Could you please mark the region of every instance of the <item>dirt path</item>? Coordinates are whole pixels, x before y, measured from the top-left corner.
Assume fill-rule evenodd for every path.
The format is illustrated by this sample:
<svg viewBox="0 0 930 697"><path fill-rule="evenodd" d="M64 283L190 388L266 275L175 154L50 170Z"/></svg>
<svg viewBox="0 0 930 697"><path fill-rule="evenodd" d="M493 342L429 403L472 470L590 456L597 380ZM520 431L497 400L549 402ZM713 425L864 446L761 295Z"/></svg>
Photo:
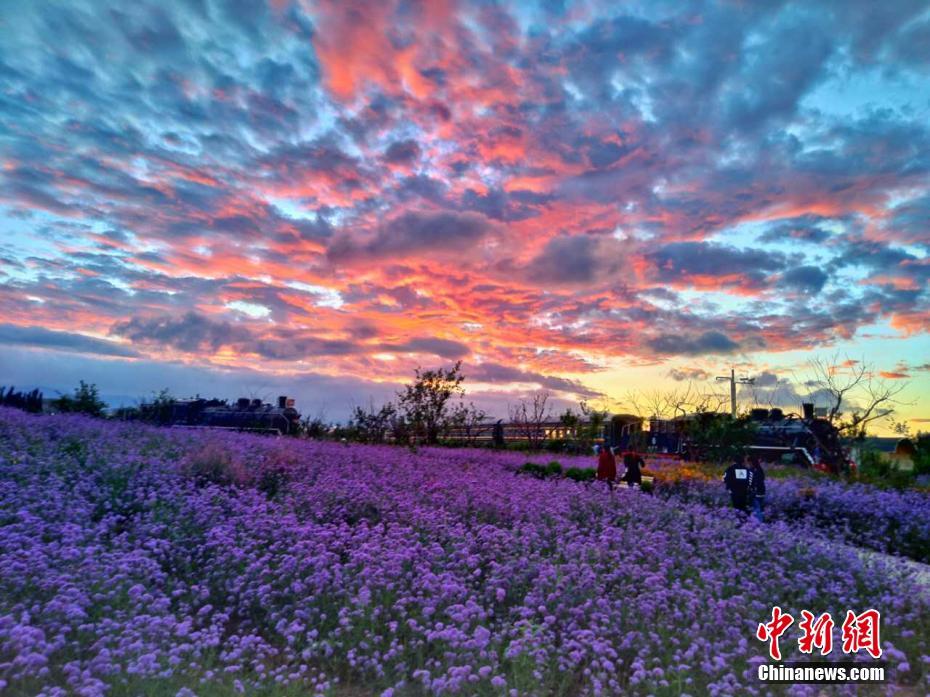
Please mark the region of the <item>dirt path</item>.
<svg viewBox="0 0 930 697"><path fill-rule="evenodd" d="M848 549L857 553L865 561L879 561L895 569L902 570L911 574L916 583L926 592L930 595L930 565L910 559L891 555L862 547L846 544L842 544Z"/></svg>

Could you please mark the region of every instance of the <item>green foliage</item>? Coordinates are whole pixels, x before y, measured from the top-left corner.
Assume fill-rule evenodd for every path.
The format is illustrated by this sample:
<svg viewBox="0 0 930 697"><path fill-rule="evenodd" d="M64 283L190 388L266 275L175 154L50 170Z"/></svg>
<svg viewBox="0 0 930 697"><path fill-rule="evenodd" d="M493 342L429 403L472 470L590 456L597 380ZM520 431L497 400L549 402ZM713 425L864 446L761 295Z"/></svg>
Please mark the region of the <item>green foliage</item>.
<svg viewBox="0 0 930 697"><path fill-rule="evenodd" d="M574 411L570 406L559 416L559 421L565 428L575 430L581 422L581 416Z"/></svg>
<svg viewBox="0 0 930 697"><path fill-rule="evenodd" d="M575 410L570 407L566 407L564 412L559 415L559 423L567 429L572 434L571 441L578 437L578 427L582 424L581 414L578 414ZM550 443L560 442L562 441L550 441Z"/></svg>
<svg viewBox="0 0 930 697"><path fill-rule="evenodd" d="M330 430L330 435L334 441L349 441L356 440L357 431L351 422L345 425L337 424Z"/></svg>
<svg viewBox="0 0 930 697"><path fill-rule="evenodd" d="M289 480L288 472L282 468L264 470L259 478L256 486L261 491L270 499L274 499L284 488Z"/></svg>
<svg viewBox="0 0 930 697"><path fill-rule="evenodd" d="M76 438L70 437L62 440L60 449L63 454L72 458L82 467L87 464L88 452L87 443Z"/></svg>
<svg viewBox="0 0 930 697"><path fill-rule="evenodd" d="M397 408L389 401L376 411L372 403L367 410L356 406L348 427L353 430L355 440L367 443L383 443L386 435L397 413Z"/></svg>
<svg viewBox="0 0 930 697"><path fill-rule="evenodd" d="M589 468L576 468L572 467L565 470L565 477L574 481L581 482L585 482L594 481L596 477L596 470Z"/></svg>
<svg viewBox="0 0 930 697"><path fill-rule="evenodd" d="M132 487L136 472L136 467L126 464L122 464L118 466L103 466L96 469L97 473L96 480L101 497L97 501L91 518L96 521L102 520L104 516L116 514L124 519L122 525L126 525L126 520L136 515L144 509L144 505L135 494Z"/></svg>
<svg viewBox="0 0 930 697"><path fill-rule="evenodd" d="M598 409L590 405L586 401L582 401L579 406L582 414L585 420L578 430L578 446L585 450L589 449L595 442L602 437L606 423L610 417L610 413L604 409Z"/></svg>
<svg viewBox="0 0 930 697"><path fill-rule="evenodd" d="M522 440L510 440L505 443L504 450L526 453L532 453L537 452L537 448L534 448L532 444L528 441Z"/></svg>
<svg viewBox="0 0 930 697"><path fill-rule="evenodd" d="M914 484L915 475L918 474L916 461L920 459L919 453L915 460L915 469L911 471L903 471L898 469L878 451L872 450L866 450L861 455L858 475L859 479L863 479L877 485L888 486L895 488L908 488Z"/></svg>
<svg viewBox="0 0 930 697"><path fill-rule="evenodd" d="M518 470L522 473L529 474L543 480L547 475L547 470L545 466L531 462L527 462Z"/></svg>
<svg viewBox="0 0 930 697"><path fill-rule="evenodd" d="M399 402L399 410L417 438L424 440L429 444L437 443L441 434L447 430L450 416L449 403L454 396L464 395L464 390L461 385L465 378L461 371L461 360L451 368L422 371L420 367L416 369L414 382L406 386L398 396Z"/></svg>
<svg viewBox="0 0 930 697"><path fill-rule="evenodd" d="M861 453L859 468L859 472L864 475L869 476L885 477L890 473L891 469L890 463L882 457L880 452L875 450L866 450Z"/></svg>
<svg viewBox="0 0 930 697"><path fill-rule="evenodd" d="M586 468L573 468L563 469L561 464L557 461L551 461L547 465L543 465L528 461L520 467L519 472L533 476L537 478L542 479L564 476L575 481L592 481L595 477L595 470Z"/></svg>
<svg viewBox="0 0 930 697"><path fill-rule="evenodd" d="M57 411L65 413L81 413L96 417L102 417L107 404L100 399L98 387L94 384L88 384L81 380L73 395L64 395L53 401L53 406Z"/></svg>
<svg viewBox="0 0 930 697"><path fill-rule="evenodd" d="M700 413L688 426L688 435L691 442L707 460L719 463L728 461L740 454L753 442L755 425L747 416L732 419L728 414Z"/></svg>
<svg viewBox="0 0 930 697"><path fill-rule="evenodd" d="M915 475L926 475L930 474L930 434L926 434L918 433L915 440L916 454L913 459L914 461L914 471Z"/></svg>
<svg viewBox="0 0 930 697"><path fill-rule="evenodd" d="M323 439L329 431L329 427L321 415L313 417L307 416L301 422L301 434L309 438L316 439Z"/></svg>
<svg viewBox="0 0 930 697"><path fill-rule="evenodd" d="M554 439L546 443L545 448L548 452L571 453L589 452L592 446L602 438L604 434L605 426L610 418L610 413L606 410L597 408L584 401L580 401L577 411L570 407L560 414L558 418L559 422L568 432L564 439Z"/></svg>
<svg viewBox="0 0 930 697"><path fill-rule="evenodd" d="M165 388L154 394L152 401L142 405L140 411L142 419L161 425L165 425L171 422L173 406L175 399L167 388Z"/></svg>

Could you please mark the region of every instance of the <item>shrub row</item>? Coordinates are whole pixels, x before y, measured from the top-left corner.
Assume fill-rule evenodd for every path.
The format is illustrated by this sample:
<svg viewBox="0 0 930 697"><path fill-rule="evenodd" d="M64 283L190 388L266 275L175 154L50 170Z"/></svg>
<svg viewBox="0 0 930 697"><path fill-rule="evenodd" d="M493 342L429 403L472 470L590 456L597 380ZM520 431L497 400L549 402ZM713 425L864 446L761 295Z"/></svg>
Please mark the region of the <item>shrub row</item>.
<svg viewBox="0 0 930 697"><path fill-rule="evenodd" d="M519 473L528 474L537 478L542 479L557 477L564 477L571 480L581 482L593 481L596 477L595 469L585 468L571 467L563 469L562 465L557 461L552 461L545 465L543 465L528 461L519 468Z"/></svg>

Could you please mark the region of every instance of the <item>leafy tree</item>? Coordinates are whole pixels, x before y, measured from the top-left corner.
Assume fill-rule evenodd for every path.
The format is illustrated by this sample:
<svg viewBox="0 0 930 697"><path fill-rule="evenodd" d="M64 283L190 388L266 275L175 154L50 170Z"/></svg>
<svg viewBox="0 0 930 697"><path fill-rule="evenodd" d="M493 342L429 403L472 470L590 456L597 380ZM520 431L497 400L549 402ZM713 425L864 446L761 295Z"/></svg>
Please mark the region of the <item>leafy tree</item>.
<svg viewBox="0 0 930 697"><path fill-rule="evenodd" d="M925 475L930 474L930 433L918 433L915 440L916 454L914 458L915 472L916 475Z"/></svg>
<svg viewBox="0 0 930 697"><path fill-rule="evenodd" d="M581 443L585 448L589 447L598 439L602 436L606 424L611 415L606 408L598 408L590 404L586 401L580 401L579 406L583 419L582 426L579 436Z"/></svg>
<svg viewBox="0 0 930 697"><path fill-rule="evenodd" d="M909 424L905 421L896 421L892 420L890 424L891 431L902 438L909 438L911 434Z"/></svg>
<svg viewBox="0 0 930 697"><path fill-rule="evenodd" d="M81 380L73 395L62 395L53 402L53 407L60 412L69 413L80 413L98 417L102 417L107 405L100 397L98 387L94 384L89 384Z"/></svg>
<svg viewBox="0 0 930 697"><path fill-rule="evenodd" d="M145 403L141 406L140 410L144 419L161 425L167 424L171 422L173 406L175 399L166 387L160 391L153 394L153 398L151 402Z"/></svg>
<svg viewBox="0 0 930 697"><path fill-rule="evenodd" d="M559 421L562 427L566 429L573 436L577 435L577 430L581 422L581 416L570 407L566 407L566 411L559 415Z"/></svg>
<svg viewBox="0 0 930 697"><path fill-rule="evenodd" d="M417 367L414 381L398 394L399 410L415 437L429 444L437 443L441 434L447 429L450 417L450 401L454 397L464 395L464 389L461 385L464 380L460 360L451 369L422 370Z"/></svg>
<svg viewBox="0 0 930 697"><path fill-rule="evenodd" d="M405 417L402 413L395 413L390 422L390 431L393 442L400 444L410 442L411 428Z"/></svg>
<svg viewBox="0 0 930 697"><path fill-rule="evenodd" d="M330 432L330 427L325 418L325 413L321 410L314 416L306 416L301 421L301 434L312 439L322 439Z"/></svg>
<svg viewBox="0 0 930 697"><path fill-rule="evenodd" d="M709 461L722 462L729 460L744 452L745 448L753 443L755 426L751 420L745 416L734 419L728 414L706 412L698 414L688 425L687 434L690 444Z"/></svg>
<svg viewBox="0 0 930 697"><path fill-rule="evenodd" d="M397 410L393 403L389 402L381 406L376 412L373 404L369 404L367 411L361 407L355 407L350 423L350 427L358 440L368 443L380 443L384 442L386 434L391 427Z"/></svg>

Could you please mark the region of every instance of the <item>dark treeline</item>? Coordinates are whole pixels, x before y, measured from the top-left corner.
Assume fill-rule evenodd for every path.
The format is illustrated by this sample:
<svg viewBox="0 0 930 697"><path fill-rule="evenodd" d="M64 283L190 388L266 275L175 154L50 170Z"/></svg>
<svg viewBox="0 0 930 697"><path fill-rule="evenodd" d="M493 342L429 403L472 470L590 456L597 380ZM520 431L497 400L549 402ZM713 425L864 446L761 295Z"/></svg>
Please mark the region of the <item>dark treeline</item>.
<svg viewBox="0 0 930 697"><path fill-rule="evenodd" d="M624 447L643 452L650 450L650 433L642 428L648 419L631 415L612 415L581 402L579 411L569 408L557 415L550 410L547 393L540 392L511 406L507 428L508 436L490 437L502 425L466 399L460 362L447 369L417 370L412 381L396 394L397 399L365 408L357 406L345 423L328 423L322 415L304 417L289 435L318 439L415 446L420 445L476 446L559 453L590 453L595 443L616 442L614 430L619 425L629 428L630 416L639 423L627 433ZM108 411L96 385L82 381L71 393L47 400L38 388L28 392L5 386L0 387L0 405L30 412L76 413L169 426L176 423L174 411L178 400L165 389L137 405ZM682 433L689 443L687 458L716 462L727 462L754 442L754 425L749 412L732 419L729 414L708 410L694 415ZM891 484L909 485L917 476L930 476L930 435L904 433L898 449L914 464L902 471L893 460L855 440L861 451L860 474ZM207 407L228 406L227 399L203 400Z"/></svg>
<svg viewBox="0 0 930 697"><path fill-rule="evenodd" d="M40 413L43 409L43 395L41 391L37 389L28 392L18 391L12 386L8 387L0 386L0 405L20 409L32 413Z"/></svg>
<svg viewBox="0 0 930 697"><path fill-rule="evenodd" d="M69 413L80 413L98 417L104 416L107 405L100 397L98 389L95 384L89 384L81 380L79 386L74 389L72 394L64 394L46 403L42 393L38 388L28 392L17 391L14 386L6 387L0 385L0 406L12 407L32 413L41 413L47 409L54 412Z"/></svg>

